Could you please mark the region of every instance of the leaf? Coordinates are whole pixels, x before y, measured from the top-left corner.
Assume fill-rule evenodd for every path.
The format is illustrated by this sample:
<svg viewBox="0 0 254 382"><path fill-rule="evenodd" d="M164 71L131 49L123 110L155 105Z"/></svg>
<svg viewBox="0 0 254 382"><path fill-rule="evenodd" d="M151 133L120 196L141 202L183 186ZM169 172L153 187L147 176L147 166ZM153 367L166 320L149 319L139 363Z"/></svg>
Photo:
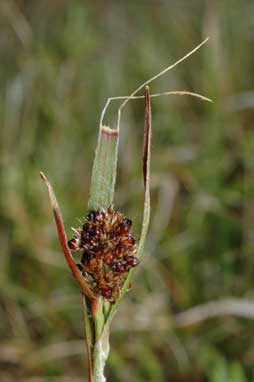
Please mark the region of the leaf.
<svg viewBox="0 0 254 382"><path fill-rule="evenodd" d="M146 86L145 91L145 113L144 134L143 157L143 171L145 192L144 203L143 221L142 226L141 234L138 248L137 253L137 257L140 257L143 253L145 241L148 229L150 218L150 171L151 149L151 132L152 134L151 125L151 101L149 92L149 88L150 87Z"/></svg>
<svg viewBox="0 0 254 382"><path fill-rule="evenodd" d="M90 191L90 197L88 203L88 210L96 210L100 208L107 208L113 204L115 185L118 152L119 132L106 126L101 126L99 132L98 141L93 166Z"/></svg>
<svg viewBox="0 0 254 382"><path fill-rule="evenodd" d="M91 299L96 298L88 286L84 278L78 268L76 264L69 248L66 235L62 217L61 211L58 204L54 191L50 183L45 175L41 171L40 175L47 187L51 204L58 232L59 239L66 261L74 276L78 282L84 294Z"/></svg>
<svg viewBox="0 0 254 382"><path fill-rule="evenodd" d="M145 190L144 197L144 202L143 219L140 239L137 251L137 257L139 257L143 254L144 246L148 229L150 217L150 170L151 148L151 103L149 91L149 87L146 85L145 92L145 112L144 133L143 156L143 166L144 186ZM129 273L122 288L121 294L120 296L112 307L106 322L108 326L109 325L116 311L118 306L129 287L130 281L132 277L134 269L132 269Z"/></svg>

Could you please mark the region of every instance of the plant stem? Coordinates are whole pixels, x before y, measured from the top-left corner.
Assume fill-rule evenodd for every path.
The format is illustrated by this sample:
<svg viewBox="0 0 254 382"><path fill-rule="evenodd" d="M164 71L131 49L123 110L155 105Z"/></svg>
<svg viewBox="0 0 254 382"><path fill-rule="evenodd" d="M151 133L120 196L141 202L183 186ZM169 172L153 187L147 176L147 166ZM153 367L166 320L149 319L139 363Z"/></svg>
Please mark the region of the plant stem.
<svg viewBox="0 0 254 382"><path fill-rule="evenodd" d="M89 300L84 294L82 297L83 306L84 328L88 359L88 382L106 382L106 378L104 376L104 370L106 362L109 352L109 336L108 325L106 328L104 325L103 312L103 303L102 299L93 300Z"/></svg>
<svg viewBox="0 0 254 382"><path fill-rule="evenodd" d="M84 325L84 334L86 345L87 350L88 368L88 382L93 382L92 372L93 368L92 356L93 352L94 335L93 330L93 323L90 317L89 316L89 312L87 307L88 303L88 300L84 294L82 294L83 317Z"/></svg>
<svg viewBox="0 0 254 382"><path fill-rule="evenodd" d="M105 366L109 353L109 334L108 330L104 330L102 334L98 340L96 341L93 352L93 382L106 382L106 378L104 376L104 370Z"/></svg>

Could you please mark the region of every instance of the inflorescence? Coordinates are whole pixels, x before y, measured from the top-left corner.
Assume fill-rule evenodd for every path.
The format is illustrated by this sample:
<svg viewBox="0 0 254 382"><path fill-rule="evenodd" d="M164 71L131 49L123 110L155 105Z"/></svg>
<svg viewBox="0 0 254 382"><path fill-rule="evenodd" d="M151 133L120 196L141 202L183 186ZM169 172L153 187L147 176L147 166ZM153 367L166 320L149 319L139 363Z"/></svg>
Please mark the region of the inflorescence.
<svg viewBox="0 0 254 382"><path fill-rule="evenodd" d="M100 295L112 302L113 302L119 297L121 289L130 269L138 265L139 261L135 255L136 251L136 241L131 232L132 222L117 211L113 210L110 206L107 210L102 209L95 211L90 211L86 217L82 228L74 229L74 238L68 242L69 248L73 251L82 251L83 255L81 261L78 266L83 275L86 279L90 288L96 295Z"/></svg>

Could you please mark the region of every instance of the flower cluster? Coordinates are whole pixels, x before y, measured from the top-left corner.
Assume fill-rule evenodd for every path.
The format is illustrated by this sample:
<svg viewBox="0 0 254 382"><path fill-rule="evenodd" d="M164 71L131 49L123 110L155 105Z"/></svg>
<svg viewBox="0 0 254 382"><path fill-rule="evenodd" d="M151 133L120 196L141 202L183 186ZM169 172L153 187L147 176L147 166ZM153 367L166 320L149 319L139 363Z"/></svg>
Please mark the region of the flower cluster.
<svg viewBox="0 0 254 382"><path fill-rule="evenodd" d="M132 221L123 216L120 212L116 211L111 206L106 210L102 209L95 211L90 211L87 216L82 227L74 230L74 238L68 242L69 248L73 251L82 251L83 255L81 261L78 266L83 275L86 279L90 288L96 295L100 295L112 302L118 298L123 284L130 269L138 265L139 261L135 255L136 251L136 240L131 234Z"/></svg>

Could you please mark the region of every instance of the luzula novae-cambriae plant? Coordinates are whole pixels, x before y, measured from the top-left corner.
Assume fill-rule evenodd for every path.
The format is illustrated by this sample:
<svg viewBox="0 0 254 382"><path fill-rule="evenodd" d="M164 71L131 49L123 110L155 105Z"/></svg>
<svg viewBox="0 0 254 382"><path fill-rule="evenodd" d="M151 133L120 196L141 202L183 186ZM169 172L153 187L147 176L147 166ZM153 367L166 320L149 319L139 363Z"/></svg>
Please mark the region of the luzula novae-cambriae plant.
<svg viewBox="0 0 254 382"><path fill-rule="evenodd" d="M162 95L175 94L196 96L204 100L210 100L198 94L185 91L170 92L150 95L148 84L174 67L192 54L205 43L207 39L181 59L141 85L128 97L113 97L108 100L103 110L100 122L98 141L92 172L90 195L86 217L80 227L73 229L73 237L68 241L66 236L61 213L53 189L45 175L41 172L41 177L46 183L57 227L60 242L66 260L82 291L85 336L87 348L88 362L88 382L105 382L104 369L109 352L109 334L110 324L120 302L129 288L133 271L138 264L143 251L148 228L150 213L150 193L149 189L150 175L151 112L151 98ZM117 165L119 135L121 111L128 101L135 98L145 98L145 112L143 158L144 196L143 222L139 240L135 239L131 233L132 222L114 207L114 195ZM109 102L116 99L125 99L118 111L118 118L117 129L112 129L102 124ZM72 255L72 251L81 253L80 260L77 265ZM145 87L145 96L136 96L134 95Z"/></svg>

